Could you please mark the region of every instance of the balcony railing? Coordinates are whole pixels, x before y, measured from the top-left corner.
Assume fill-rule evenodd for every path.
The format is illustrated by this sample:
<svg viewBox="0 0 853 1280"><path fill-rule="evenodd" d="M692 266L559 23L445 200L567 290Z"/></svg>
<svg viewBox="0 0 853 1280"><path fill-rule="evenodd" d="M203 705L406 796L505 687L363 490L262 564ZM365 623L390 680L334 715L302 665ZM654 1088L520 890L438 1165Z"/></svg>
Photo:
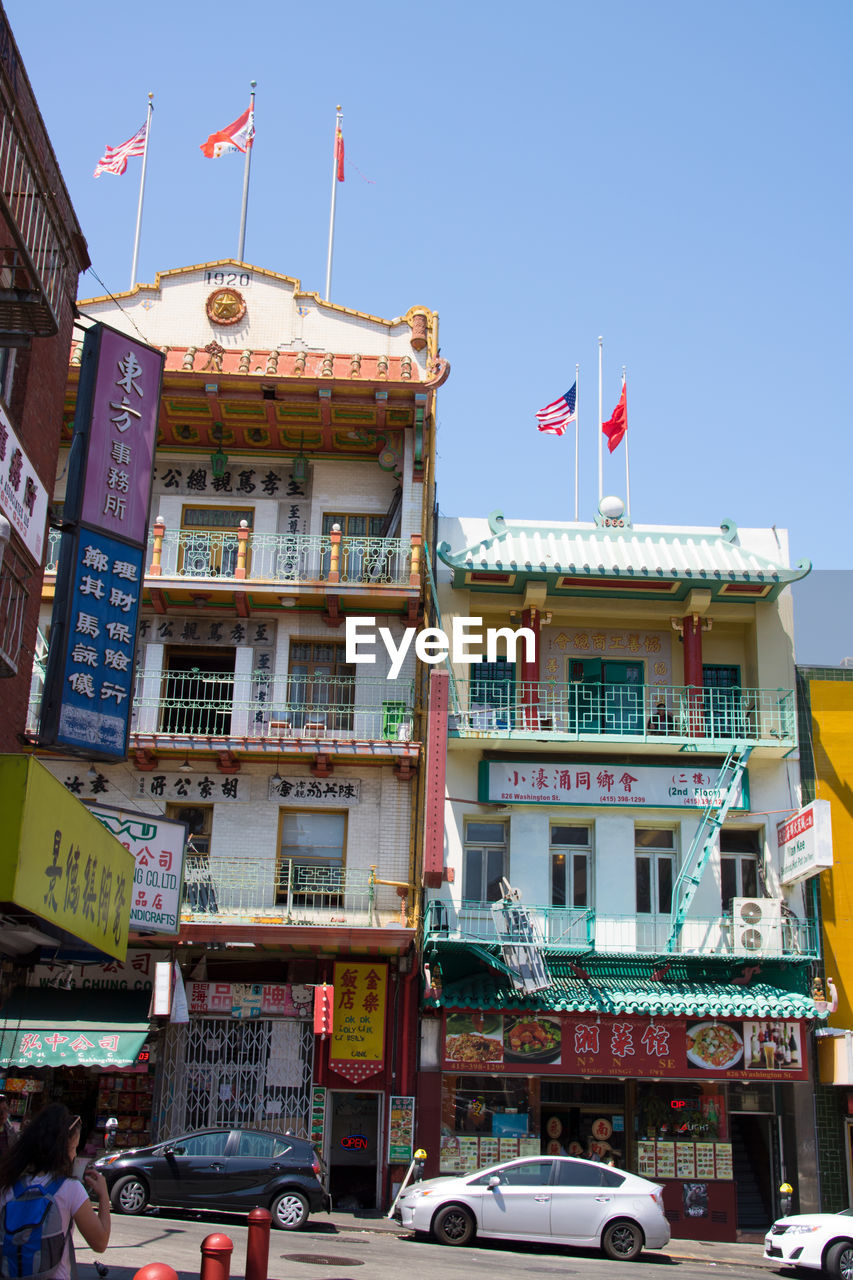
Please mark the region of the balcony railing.
<svg viewBox="0 0 853 1280"><path fill-rule="evenodd" d="M721 747L736 740L754 744L793 747L796 743L796 709L794 693L791 689L695 688L681 686L613 685L543 681L500 682L474 679L456 680L459 711L450 719L450 733L458 737L529 738L577 741L625 739L635 742L717 745Z"/></svg>
<svg viewBox="0 0 853 1280"><path fill-rule="evenodd" d="M758 958L802 960L819 959L819 942L816 921L787 917L769 921L762 931L756 930L746 939L734 931L732 916L687 917L671 951L667 948L673 925L670 916L619 915L596 913L593 909L524 905L533 930L544 951L613 955L697 956L741 959ZM498 945L515 940L498 933L492 911L493 903L463 902L458 906L447 900L430 900L425 912L425 941L446 940Z"/></svg>
<svg viewBox="0 0 853 1280"><path fill-rule="evenodd" d="M149 554L145 576L198 580L267 582L281 584L313 583L408 587L419 585L419 540L378 537L352 537L341 535L278 534L243 531L162 530L157 524L149 537ZM61 533L51 529L45 571L52 574L57 571Z"/></svg>
<svg viewBox="0 0 853 1280"><path fill-rule="evenodd" d="M16 245L0 245L0 328L50 337L58 331L63 297L73 298L78 268L71 266L67 231L61 226L50 184L38 171L28 153L22 130L23 115L10 110L3 104L0 108L0 200L13 229Z"/></svg>
<svg viewBox="0 0 853 1280"><path fill-rule="evenodd" d="M202 671L167 671L155 676L138 672L131 728L134 732L155 732L179 736L218 735L301 737L318 740L337 739L407 741L411 739L414 701L414 681L342 677L277 676L262 670L246 676Z"/></svg>
<svg viewBox="0 0 853 1280"><path fill-rule="evenodd" d="M288 858L279 863L189 855L185 861L184 896L181 917L184 922L205 923L220 920L236 923L271 922L298 925L337 925L349 927L372 927L400 922L401 901L394 891L377 882L374 868L366 870L333 865L307 865Z"/></svg>
<svg viewBox="0 0 853 1280"><path fill-rule="evenodd" d="M180 737L217 736L296 738L317 741L359 741L410 742L413 730L414 686L413 680L386 680L381 678L278 676L264 670L240 677L231 673L195 671L169 671L152 674L137 670L130 732ZM37 732L40 713L42 684L32 684L27 730Z"/></svg>

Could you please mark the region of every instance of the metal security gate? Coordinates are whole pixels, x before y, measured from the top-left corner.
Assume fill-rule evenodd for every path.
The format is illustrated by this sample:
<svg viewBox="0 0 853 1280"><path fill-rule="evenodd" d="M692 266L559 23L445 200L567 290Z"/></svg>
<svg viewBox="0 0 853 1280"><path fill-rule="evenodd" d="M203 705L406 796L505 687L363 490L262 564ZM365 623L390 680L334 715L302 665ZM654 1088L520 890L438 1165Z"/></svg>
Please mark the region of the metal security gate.
<svg viewBox="0 0 853 1280"><path fill-rule="evenodd" d="M249 1019L193 1017L186 1024L170 1024L166 1030L153 1138L160 1141L192 1130L210 1127L244 1126L309 1137L310 1100L313 1070L314 1038L312 1022L292 1019Z"/></svg>

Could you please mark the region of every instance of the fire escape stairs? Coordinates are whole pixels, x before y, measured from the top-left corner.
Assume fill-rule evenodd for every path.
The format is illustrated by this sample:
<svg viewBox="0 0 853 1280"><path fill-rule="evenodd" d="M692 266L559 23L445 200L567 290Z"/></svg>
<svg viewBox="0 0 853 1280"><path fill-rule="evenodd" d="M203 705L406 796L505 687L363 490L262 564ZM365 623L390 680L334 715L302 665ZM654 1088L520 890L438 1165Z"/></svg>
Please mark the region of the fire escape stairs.
<svg viewBox="0 0 853 1280"><path fill-rule="evenodd" d="M738 794L740 785L752 748L743 742L736 741L732 745L724 761L712 792L712 797L706 806L687 855L674 883L671 931L665 949L668 953L675 951L687 914L728 812Z"/></svg>

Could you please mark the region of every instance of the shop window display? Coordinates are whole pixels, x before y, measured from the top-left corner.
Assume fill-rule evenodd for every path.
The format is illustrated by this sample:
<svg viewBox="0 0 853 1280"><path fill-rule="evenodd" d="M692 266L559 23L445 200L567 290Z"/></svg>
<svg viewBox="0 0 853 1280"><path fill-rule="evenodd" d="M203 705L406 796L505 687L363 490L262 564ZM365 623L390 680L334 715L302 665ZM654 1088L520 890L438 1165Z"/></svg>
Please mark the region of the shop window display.
<svg viewBox="0 0 853 1280"><path fill-rule="evenodd" d="M714 1083L674 1083L647 1084L638 1090L636 1113L636 1170L640 1175L661 1180L670 1179L732 1180L732 1151L725 1093Z"/></svg>

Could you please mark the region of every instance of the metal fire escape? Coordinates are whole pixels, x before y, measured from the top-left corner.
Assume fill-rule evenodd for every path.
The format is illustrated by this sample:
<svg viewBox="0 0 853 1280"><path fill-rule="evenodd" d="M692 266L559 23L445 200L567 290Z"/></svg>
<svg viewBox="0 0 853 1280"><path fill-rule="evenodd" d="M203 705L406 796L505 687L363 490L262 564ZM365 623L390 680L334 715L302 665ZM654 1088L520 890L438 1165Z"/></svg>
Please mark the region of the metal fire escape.
<svg viewBox="0 0 853 1280"><path fill-rule="evenodd" d="M726 756L686 857L673 885L671 930L666 947L667 953L675 950L691 903L730 807L738 796L742 779L752 748L742 742L734 742Z"/></svg>

